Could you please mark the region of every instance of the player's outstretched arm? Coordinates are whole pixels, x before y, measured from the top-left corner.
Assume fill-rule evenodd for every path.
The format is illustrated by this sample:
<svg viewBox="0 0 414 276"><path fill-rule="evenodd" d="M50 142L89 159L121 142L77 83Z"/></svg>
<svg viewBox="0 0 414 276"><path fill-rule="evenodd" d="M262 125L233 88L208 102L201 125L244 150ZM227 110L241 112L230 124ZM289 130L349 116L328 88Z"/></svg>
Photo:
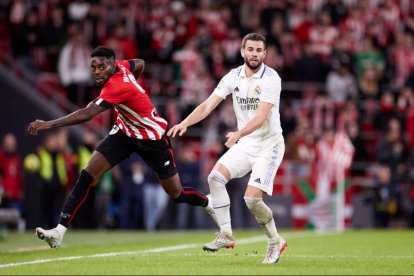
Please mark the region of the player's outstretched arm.
<svg viewBox="0 0 414 276"><path fill-rule="evenodd" d="M50 129L82 123L90 120L97 115L107 109L103 107L99 106L92 102L85 107L86 108L79 109L63 117L54 120L48 121L44 121L38 119L30 123L27 130L33 136L37 135L40 130L45 130Z"/></svg>
<svg viewBox="0 0 414 276"><path fill-rule="evenodd" d="M172 127L167 133L168 136L174 137L178 133L179 136L182 136L187 130L187 128L199 122L208 116L218 105L224 99L212 93L206 100L194 109L192 113L185 118L182 122Z"/></svg>

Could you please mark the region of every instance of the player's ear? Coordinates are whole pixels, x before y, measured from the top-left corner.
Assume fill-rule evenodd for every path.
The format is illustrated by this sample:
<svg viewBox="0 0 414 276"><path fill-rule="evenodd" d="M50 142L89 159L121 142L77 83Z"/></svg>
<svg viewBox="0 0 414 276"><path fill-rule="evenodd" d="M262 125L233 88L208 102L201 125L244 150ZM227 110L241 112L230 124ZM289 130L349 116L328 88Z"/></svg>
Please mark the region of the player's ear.
<svg viewBox="0 0 414 276"><path fill-rule="evenodd" d="M242 57L244 58L244 48L241 48L240 51Z"/></svg>

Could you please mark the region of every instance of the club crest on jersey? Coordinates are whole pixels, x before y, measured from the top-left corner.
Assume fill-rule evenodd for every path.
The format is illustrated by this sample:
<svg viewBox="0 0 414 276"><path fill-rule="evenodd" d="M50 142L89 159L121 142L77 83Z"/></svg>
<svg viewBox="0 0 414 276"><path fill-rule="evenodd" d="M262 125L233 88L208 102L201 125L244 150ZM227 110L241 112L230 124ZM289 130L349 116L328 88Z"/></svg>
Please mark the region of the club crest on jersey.
<svg viewBox="0 0 414 276"><path fill-rule="evenodd" d="M261 87L258 85L257 85L254 90L254 92L256 95L260 95L261 91Z"/></svg>

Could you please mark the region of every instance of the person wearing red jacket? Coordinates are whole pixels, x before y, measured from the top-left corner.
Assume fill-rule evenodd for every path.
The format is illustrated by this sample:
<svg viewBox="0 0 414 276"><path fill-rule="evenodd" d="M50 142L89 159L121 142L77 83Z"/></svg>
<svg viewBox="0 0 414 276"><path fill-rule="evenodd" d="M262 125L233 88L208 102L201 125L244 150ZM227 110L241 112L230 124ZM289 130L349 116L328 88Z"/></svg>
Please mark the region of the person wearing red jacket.
<svg viewBox="0 0 414 276"><path fill-rule="evenodd" d="M21 158L20 154L17 149L17 140L14 134L10 133L6 133L3 138L2 147L0 150L0 207L13 208L19 210L19 212L22 212L21 200L22 196L22 171Z"/></svg>

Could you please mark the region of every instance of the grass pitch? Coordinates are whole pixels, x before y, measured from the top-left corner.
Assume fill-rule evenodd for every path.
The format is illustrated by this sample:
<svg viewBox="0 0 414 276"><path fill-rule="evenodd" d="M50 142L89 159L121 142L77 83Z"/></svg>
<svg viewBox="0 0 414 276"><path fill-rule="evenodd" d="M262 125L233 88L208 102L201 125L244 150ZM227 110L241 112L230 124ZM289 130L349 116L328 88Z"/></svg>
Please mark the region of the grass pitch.
<svg viewBox="0 0 414 276"><path fill-rule="evenodd" d="M0 275L31 274L55 274L76 275L83 274L106 275L112 274L121 275L131 274L156 275L252 275L414 275L414 231L402 230L375 231L361 230L349 230L343 233L288 232L280 231L289 244L277 265L262 265L267 243L262 232L254 230L248 231L235 230L235 235L237 242L235 248L214 253L204 252L201 248L204 243L209 242L215 237L213 231L170 231L151 233L139 231L85 231L69 230L60 249L50 249L46 243L37 239L33 231L24 234L8 233L0 242Z"/></svg>

